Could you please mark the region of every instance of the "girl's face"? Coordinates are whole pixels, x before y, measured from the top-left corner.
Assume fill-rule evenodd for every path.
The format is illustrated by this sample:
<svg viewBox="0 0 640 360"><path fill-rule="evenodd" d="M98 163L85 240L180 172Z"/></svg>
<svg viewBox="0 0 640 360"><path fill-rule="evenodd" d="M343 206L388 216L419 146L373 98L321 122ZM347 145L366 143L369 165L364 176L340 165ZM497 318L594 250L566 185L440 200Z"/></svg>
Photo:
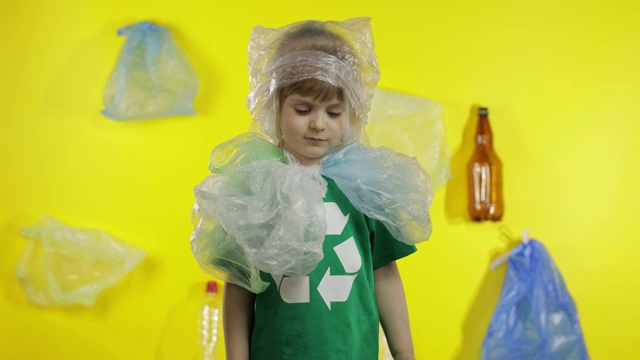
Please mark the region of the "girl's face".
<svg viewBox="0 0 640 360"><path fill-rule="evenodd" d="M311 97L307 97L296 94L292 94L286 98L280 110L280 127L282 134L283 148L298 159L305 166L319 165L322 158L341 143L345 132L345 126L348 120L346 105L344 101L339 101L335 98L327 101L317 101Z"/></svg>

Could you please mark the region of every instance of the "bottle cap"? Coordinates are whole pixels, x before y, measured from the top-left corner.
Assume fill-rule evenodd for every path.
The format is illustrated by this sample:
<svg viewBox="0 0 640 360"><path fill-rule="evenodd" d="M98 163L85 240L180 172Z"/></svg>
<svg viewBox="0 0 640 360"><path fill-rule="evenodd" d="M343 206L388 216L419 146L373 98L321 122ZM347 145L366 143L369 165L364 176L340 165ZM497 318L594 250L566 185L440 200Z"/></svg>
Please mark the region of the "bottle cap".
<svg viewBox="0 0 640 360"><path fill-rule="evenodd" d="M218 292L218 288L217 283L216 281L208 281L206 287L206 292L209 293L216 293Z"/></svg>
<svg viewBox="0 0 640 360"><path fill-rule="evenodd" d="M480 107L478 110L479 117L480 116L484 116L484 117L488 116L488 108L484 107Z"/></svg>

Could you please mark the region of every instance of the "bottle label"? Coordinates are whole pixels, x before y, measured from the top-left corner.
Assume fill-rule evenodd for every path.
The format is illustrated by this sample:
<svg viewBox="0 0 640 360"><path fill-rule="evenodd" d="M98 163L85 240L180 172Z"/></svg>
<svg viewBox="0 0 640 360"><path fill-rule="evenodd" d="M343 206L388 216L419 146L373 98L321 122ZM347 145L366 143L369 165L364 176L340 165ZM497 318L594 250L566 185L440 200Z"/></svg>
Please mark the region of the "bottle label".
<svg viewBox="0 0 640 360"><path fill-rule="evenodd" d="M489 164L482 164L474 163L472 171L474 194L474 202L475 208L479 210L486 207L490 203L491 185L491 170Z"/></svg>

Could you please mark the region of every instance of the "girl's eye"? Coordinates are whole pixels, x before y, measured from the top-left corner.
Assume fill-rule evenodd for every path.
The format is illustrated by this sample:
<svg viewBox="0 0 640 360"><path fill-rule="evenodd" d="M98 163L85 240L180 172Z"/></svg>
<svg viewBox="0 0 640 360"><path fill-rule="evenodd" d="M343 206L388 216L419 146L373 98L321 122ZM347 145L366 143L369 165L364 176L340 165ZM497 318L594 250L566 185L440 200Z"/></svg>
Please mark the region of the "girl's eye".
<svg viewBox="0 0 640 360"><path fill-rule="evenodd" d="M341 114L341 112L334 112L328 111L327 114L331 117L336 118L340 116Z"/></svg>
<svg viewBox="0 0 640 360"><path fill-rule="evenodd" d="M294 108L297 114L304 115L309 114L311 110L306 108Z"/></svg>

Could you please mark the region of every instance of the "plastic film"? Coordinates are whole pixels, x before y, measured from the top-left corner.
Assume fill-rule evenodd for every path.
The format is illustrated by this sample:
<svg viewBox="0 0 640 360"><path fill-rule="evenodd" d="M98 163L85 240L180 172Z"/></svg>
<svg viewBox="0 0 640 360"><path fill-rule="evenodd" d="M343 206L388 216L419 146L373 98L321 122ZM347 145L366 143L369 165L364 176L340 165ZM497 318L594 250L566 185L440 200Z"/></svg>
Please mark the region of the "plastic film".
<svg viewBox="0 0 640 360"><path fill-rule="evenodd" d="M101 291L118 283L126 274L137 266L145 255L145 251L141 250L98 229L75 228L64 224L53 218L46 216L36 225L23 228L21 234L28 238L24 252L15 269L16 276L30 301L36 304L46 306L58 306L80 304L88 306L93 305Z"/></svg>
<svg viewBox="0 0 640 360"><path fill-rule="evenodd" d="M199 85L196 72L185 54L176 42L168 28L148 22L141 22L136 24L118 29L118 35L128 37L120 53L115 67L104 89L103 100L105 107L102 114L114 120L131 120L195 114L192 103L197 94Z"/></svg>
<svg viewBox="0 0 640 360"><path fill-rule="evenodd" d="M367 216L381 221L393 236L398 240L408 244L415 244L428 239L432 231L429 210L433 197L433 191L429 177L415 159L383 147L369 148L358 143L348 146L330 157L323 163L321 173L335 181L338 186L356 208Z"/></svg>
<svg viewBox="0 0 640 360"><path fill-rule="evenodd" d="M195 228L192 238L192 249L202 268L221 279L241 279L239 285L257 293L265 286L255 275L260 270L273 274L280 274L292 276L304 275L313 270L322 257L322 245L326 228L323 198L326 193L326 182L321 176L318 169L283 163L282 151L273 145L258 137L247 134L222 144L213 151L212 166L216 173L208 177L195 188L196 202L192 218ZM217 158L216 154L222 154L222 159ZM216 258L224 259L222 264ZM266 159L272 156L276 159Z"/></svg>
<svg viewBox="0 0 640 360"><path fill-rule="evenodd" d="M585 360L589 359L575 304L556 265L542 243L533 239L520 244L512 250L508 260L508 267L501 295L489 325L487 334L482 345L481 360L502 359L531 359L535 360L558 359Z"/></svg>
<svg viewBox="0 0 640 360"><path fill-rule="evenodd" d="M404 154L415 157L429 175L431 179L433 187L436 191L445 184L451 177L451 155L446 136L442 106L437 103L421 97L408 95L386 90L378 89L373 98L367 129L367 133L371 146L384 146Z"/></svg>
<svg viewBox="0 0 640 360"><path fill-rule="evenodd" d="M323 257L322 245L326 231L326 218L323 201L327 184L323 176L333 179L354 206L365 215L381 221L398 240L411 245L427 240L432 232L429 209L433 196L429 178L414 158L408 157L386 148L368 148L356 143L328 155L320 166L304 167L291 156L255 134L245 134L219 145L212 153L212 169L214 173L195 188L196 201L192 215L194 230L191 239L192 249L197 260L205 272L219 279L231 282L256 293L263 291L266 285L259 277L259 270L277 275L299 276L309 274Z"/></svg>
<svg viewBox="0 0 640 360"><path fill-rule="evenodd" d="M365 124L371 101L380 76L374 46L369 18L354 18L342 22L328 21L324 22L314 21L300 22L276 29L259 26L253 29L249 45L249 74L251 91L247 99L247 106L255 121L253 126L276 142L276 114L275 95L278 88L306 79L313 78L321 80L341 88L345 91L348 103L355 115L356 123L352 125L351 139L344 139L348 143L361 140L361 130Z"/></svg>

